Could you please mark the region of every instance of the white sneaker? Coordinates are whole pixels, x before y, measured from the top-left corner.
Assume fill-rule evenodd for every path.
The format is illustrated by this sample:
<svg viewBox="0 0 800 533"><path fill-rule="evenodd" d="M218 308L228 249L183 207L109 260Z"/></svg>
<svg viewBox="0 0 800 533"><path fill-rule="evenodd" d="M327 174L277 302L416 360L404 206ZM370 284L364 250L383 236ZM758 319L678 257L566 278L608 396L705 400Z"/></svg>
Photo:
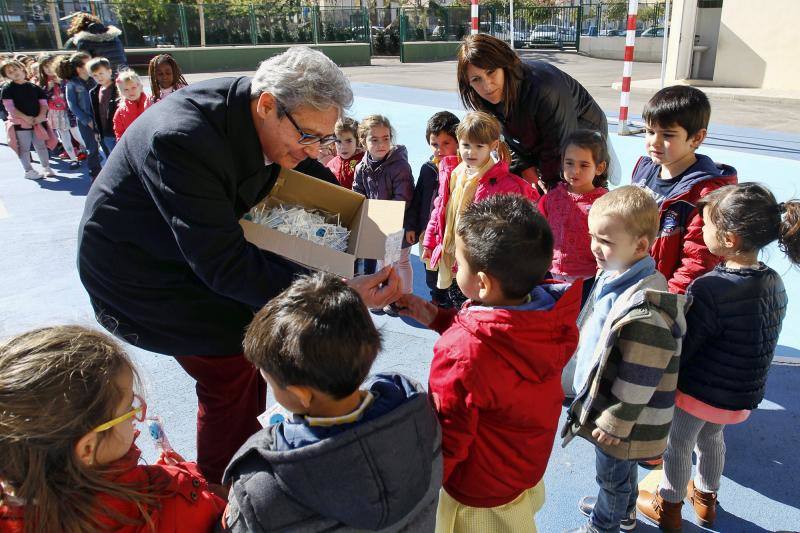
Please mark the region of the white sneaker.
<svg viewBox="0 0 800 533"><path fill-rule="evenodd" d="M33 180L38 180L43 178L44 176L34 169L33 169L26 171L24 176L26 179Z"/></svg>
<svg viewBox="0 0 800 533"><path fill-rule="evenodd" d="M42 174L47 177L52 177L57 176L57 173L50 167L46 167L45 169L44 167Z"/></svg>

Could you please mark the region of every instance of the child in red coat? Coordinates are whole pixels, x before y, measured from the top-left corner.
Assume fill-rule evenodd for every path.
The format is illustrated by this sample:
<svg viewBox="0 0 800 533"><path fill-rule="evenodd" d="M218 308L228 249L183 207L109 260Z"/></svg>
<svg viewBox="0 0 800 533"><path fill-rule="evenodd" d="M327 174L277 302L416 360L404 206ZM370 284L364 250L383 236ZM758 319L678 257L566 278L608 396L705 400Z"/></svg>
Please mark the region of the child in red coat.
<svg viewBox="0 0 800 533"><path fill-rule="evenodd" d="M174 452L164 452L155 465L140 465L134 423L145 419L146 405L134 391L137 374L132 362L116 342L104 335L79 326L64 326L39 329L12 338L0 346L0 456L0 530L10 532L55 531L71 533L106 530L128 533L195 531L211 531L224 509L225 501L210 491L194 463L187 463Z"/></svg>
<svg viewBox="0 0 800 533"><path fill-rule="evenodd" d="M352 189L354 178L355 168L359 162L363 159L364 153L359 142L358 131L359 123L348 117L340 119L335 125L336 145L336 156L324 163L333 173L340 185L347 189Z"/></svg>
<svg viewBox="0 0 800 533"><path fill-rule="evenodd" d="M443 484L437 517L437 531L532 531L534 515L544 502L543 476L552 448L564 397L561 385L561 372L577 346L578 336L576 321L580 304L580 286L542 280L552 261L553 239L548 224L531 201L519 195L498 195L466 207L456 229L457 284L469 301L459 311L442 309L414 295L403 296L398 303L402 313L442 334L435 346L428 388L441 423L444 464Z"/></svg>
<svg viewBox="0 0 800 533"><path fill-rule="evenodd" d="M131 70L123 70L117 77L116 81L118 92L122 97L119 102L117 109L113 117L113 126L116 139L118 142L122 135L138 116L142 114L149 105L148 99L143 90L143 85L137 74Z"/></svg>

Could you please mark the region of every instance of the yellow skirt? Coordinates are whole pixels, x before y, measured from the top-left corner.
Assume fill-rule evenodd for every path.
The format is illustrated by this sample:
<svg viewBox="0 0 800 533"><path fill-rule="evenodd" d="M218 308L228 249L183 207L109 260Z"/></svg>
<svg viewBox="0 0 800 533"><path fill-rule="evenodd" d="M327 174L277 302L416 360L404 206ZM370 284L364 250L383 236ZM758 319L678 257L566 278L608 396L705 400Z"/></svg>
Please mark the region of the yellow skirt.
<svg viewBox="0 0 800 533"><path fill-rule="evenodd" d="M443 488L440 492L435 533L536 533L535 515L543 506L545 499L545 489L543 479L537 485L519 495L514 501L501 506L490 508L477 508L464 505L452 498Z"/></svg>

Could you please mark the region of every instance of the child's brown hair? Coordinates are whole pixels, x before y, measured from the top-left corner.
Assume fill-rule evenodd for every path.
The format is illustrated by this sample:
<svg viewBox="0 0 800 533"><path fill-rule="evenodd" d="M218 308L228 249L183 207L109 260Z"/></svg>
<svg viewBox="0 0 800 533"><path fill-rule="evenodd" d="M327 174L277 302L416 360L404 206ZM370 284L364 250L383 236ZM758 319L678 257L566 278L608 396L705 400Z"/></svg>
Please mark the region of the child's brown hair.
<svg viewBox="0 0 800 533"><path fill-rule="evenodd" d="M152 487L122 486L108 480L108 467L86 466L75 452L76 442L99 425L112 419L124 393L117 385L117 376L128 370L137 378L135 367L120 346L106 335L80 326L58 326L33 330L0 343L0 483L0 504L12 504L19 499L25 503L25 531L56 531L74 533L102 529L100 512L123 524L153 524L146 509L156 503L157 494L147 493ZM101 493L135 504L142 512L138 521L97 506L96 496Z"/></svg>
<svg viewBox="0 0 800 533"><path fill-rule="evenodd" d="M92 58L89 55L83 52L77 52L68 57L62 57L56 64L54 68L57 76L62 80L66 81L78 75L77 69Z"/></svg>
<svg viewBox="0 0 800 533"><path fill-rule="evenodd" d="M497 151L500 159L510 163L511 159L511 154L509 148L501 139L502 128L500 123L494 116L482 111L474 111L466 114L456 129L456 136L458 140L467 139L471 142L490 145L499 140L499 145Z"/></svg>
<svg viewBox="0 0 800 533"><path fill-rule="evenodd" d="M594 187L608 188L608 173L610 165L610 157L608 148L605 139L599 131L587 129L578 129L571 133L567 138L563 145L562 154L562 168L564 161L564 156L568 147L574 146L591 151L593 162L598 167L601 163L605 163L604 171L595 177L592 183Z"/></svg>
<svg viewBox="0 0 800 533"><path fill-rule="evenodd" d="M8 59L0 63L0 76L7 78L6 69L10 66L15 66L19 68L27 74L27 70L25 65L21 62L15 59Z"/></svg>
<svg viewBox="0 0 800 533"><path fill-rule="evenodd" d="M341 117L336 123L334 128L336 137L338 138L344 133L351 133L358 143L359 139L359 123L351 117Z"/></svg>
<svg viewBox="0 0 800 533"><path fill-rule="evenodd" d="M170 65L173 75L173 86L178 85L186 86L188 83L185 79L179 66L174 58L169 54L159 54L151 59L148 66L148 75L150 79L152 96L154 101L160 100L161 96L161 89L156 78L156 70L158 66L165 63Z"/></svg>
<svg viewBox="0 0 800 533"><path fill-rule="evenodd" d="M374 114L366 117L361 121L358 127L358 138L360 141L362 146L366 146L366 140L371 129L375 127L386 127L390 132L390 139L393 144L397 133L391 125L388 118L382 115Z"/></svg>

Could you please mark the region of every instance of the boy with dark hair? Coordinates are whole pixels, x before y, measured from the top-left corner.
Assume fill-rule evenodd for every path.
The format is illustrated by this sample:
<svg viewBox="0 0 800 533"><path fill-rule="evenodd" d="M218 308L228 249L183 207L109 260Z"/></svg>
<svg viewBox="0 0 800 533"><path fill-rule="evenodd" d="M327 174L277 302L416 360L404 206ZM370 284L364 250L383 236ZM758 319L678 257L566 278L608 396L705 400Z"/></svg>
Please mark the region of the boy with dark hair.
<svg viewBox="0 0 800 533"><path fill-rule="evenodd" d="M66 60L59 62L56 73L59 78L67 81L65 92L69 110L76 118L80 134L88 153L87 158L87 163L92 181L96 178L101 168L98 144L96 140L96 136L98 129L94 116L90 94L91 89L95 87L96 83L91 77L86 65L92 58L84 52L78 52L73 54Z"/></svg>
<svg viewBox="0 0 800 533"><path fill-rule="evenodd" d="M406 212L404 224L406 235L406 240L409 245L423 241L423 234L428 224L434 205L434 201L438 194L439 184L439 163L444 157L456 155L458 147L458 142L456 136L456 129L459 123L459 118L451 112L442 111L436 113L429 118L426 128L425 139L432 152L431 158L422 165L415 187L413 198ZM448 294L448 290L437 288L438 271L426 269L426 283L430 290L431 298L434 303L442 307L453 307Z"/></svg>
<svg viewBox="0 0 800 533"><path fill-rule="evenodd" d="M648 253L657 234L659 223L658 209L650 194L635 186L625 186L614 190L596 200L590 209L588 222L592 250L600 270L593 291L579 317L580 337L573 386L577 397L568 410L566 423L562 431L565 447L577 434L595 445L598 496L585 496L579 503L579 511L590 519L586 524L568 533L608 533L633 530L636 526L636 503L638 492L638 460L656 457L663 453L672 420L682 337L686 330L684 313L685 297L667 292L667 282Z"/></svg>
<svg viewBox="0 0 800 533"><path fill-rule="evenodd" d="M293 415L260 431L243 444L225 471L223 483L232 483L223 523L225 530L239 532L301 530L305 531L374 530L432 531L441 479L440 431L423 387L400 374L377 374L361 387L380 349L382 341L359 294L333 275L318 274L300 278L256 314L244 338L244 354L258 369L271 388L278 403Z"/></svg>
<svg viewBox="0 0 800 533"><path fill-rule="evenodd" d="M658 91L645 106L642 116L647 126L645 140L648 157L640 157L633 172L632 184L649 190L659 206L660 226L651 253L656 262L656 268L666 277L670 292L683 294L693 280L711 270L720 261L705 246L702 236L702 218L696 207L697 201L708 193L725 185L737 183L736 170L730 166L713 162L709 157L694 153L705 139L711 111L709 101L701 90L687 86L671 86Z"/></svg>
<svg viewBox="0 0 800 533"><path fill-rule="evenodd" d="M116 144L116 137L113 127L113 118L118 106L118 91L114 79L114 74L108 59L104 58L95 58L87 62L86 67L97 84L89 91L96 130L100 137L100 145L107 159Z"/></svg>
<svg viewBox="0 0 800 533"><path fill-rule="evenodd" d="M553 237L547 222L530 201L518 195L497 195L469 206L460 219L456 230L455 253L458 262L457 285L469 300L460 310L440 308L414 295L405 295L398 301L402 313L439 332L429 377L429 388L442 428L442 449L444 457L444 477L437 518L437 532L535 531L534 516L544 501L543 475L551 452L564 397L561 385L561 373L579 341L576 323L581 297L581 285L543 280L553 256Z"/></svg>

